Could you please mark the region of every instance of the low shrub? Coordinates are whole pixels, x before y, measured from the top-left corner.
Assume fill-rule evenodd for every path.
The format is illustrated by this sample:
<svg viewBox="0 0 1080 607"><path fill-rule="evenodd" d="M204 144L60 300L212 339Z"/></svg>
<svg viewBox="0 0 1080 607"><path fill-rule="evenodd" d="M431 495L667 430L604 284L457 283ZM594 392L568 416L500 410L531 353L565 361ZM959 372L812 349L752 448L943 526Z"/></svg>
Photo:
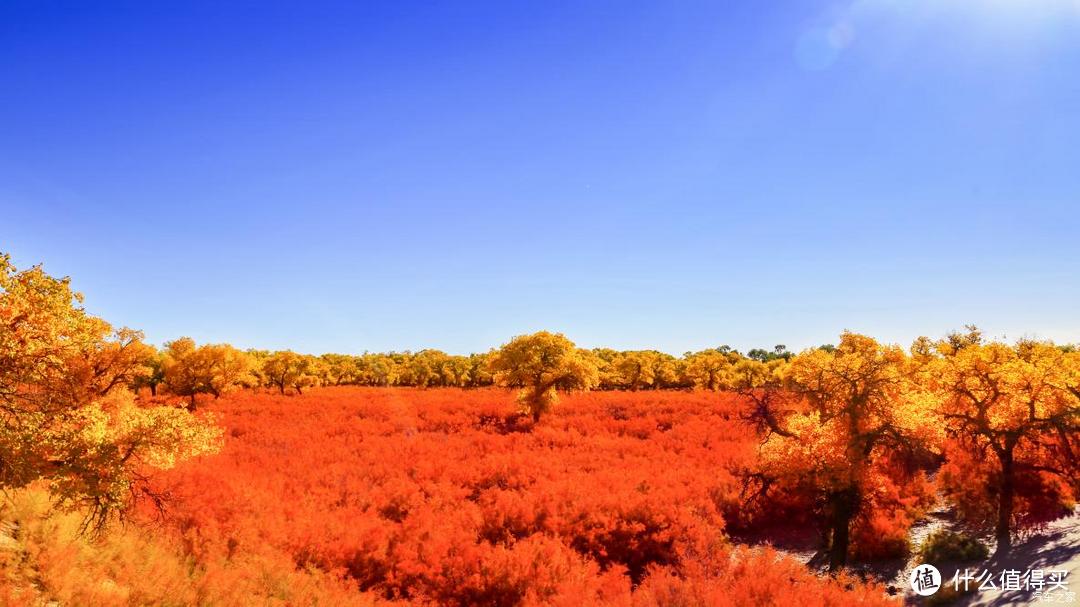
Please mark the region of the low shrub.
<svg viewBox="0 0 1080 607"><path fill-rule="evenodd" d="M919 555L923 563L964 562L982 560L988 557L989 553L987 546L974 537L969 535L943 529L934 532L928 537L920 548Z"/></svg>

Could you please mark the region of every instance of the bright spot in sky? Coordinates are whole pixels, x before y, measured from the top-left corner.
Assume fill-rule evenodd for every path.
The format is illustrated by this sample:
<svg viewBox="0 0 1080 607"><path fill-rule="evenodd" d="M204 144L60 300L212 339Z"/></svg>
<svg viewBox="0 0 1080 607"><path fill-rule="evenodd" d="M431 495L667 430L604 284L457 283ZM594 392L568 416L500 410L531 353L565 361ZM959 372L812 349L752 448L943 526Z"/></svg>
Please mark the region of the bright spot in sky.
<svg viewBox="0 0 1080 607"><path fill-rule="evenodd" d="M794 57L799 66L812 72L830 68L855 41L857 31L866 25L895 28L917 28L935 24L953 26L964 32L979 31L1001 42L1003 38L1014 40L1039 38L1055 26L1080 25L1080 0L853 0L846 5L821 15L815 24L807 27L795 40Z"/></svg>
<svg viewBox="0 0 1080 607"><path fill-rule="evenodd" d="M1021 27L1029 26L1033 24L1045 24L1054 20L1074 18L1080 18L1080 0L953 0L932 4L934 8L941 12L967 16L971 18L989 20ZM913 2L914 6L925 2Z"/></svg>

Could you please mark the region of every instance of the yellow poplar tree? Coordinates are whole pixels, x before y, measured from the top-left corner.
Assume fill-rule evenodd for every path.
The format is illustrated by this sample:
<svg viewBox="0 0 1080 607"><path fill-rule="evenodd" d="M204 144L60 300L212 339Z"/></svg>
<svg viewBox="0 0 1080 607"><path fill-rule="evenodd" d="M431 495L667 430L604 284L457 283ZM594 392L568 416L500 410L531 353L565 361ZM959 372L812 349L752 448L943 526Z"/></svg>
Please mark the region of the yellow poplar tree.
<svg viewBox="0 0 1080 607"><path fill-rule="evenodd" d="M762 423L771 430L761 448L762 468L769 476L810 487L822 497L829 538L828 556L830 571L840 570L847 562L852 522L866 504L868 489L875 485L875 475L882 472L876 464L893 453L904 452L929 439L926 435L934 429L931 402L914 378L910 360L900 347L882 345L869 337L845 332L835 350L812 349L795 356L782 372L789 387L803 400L802 407L787 411L769 410L776 403L766 403L764 412L759 412ZM782 369L780 362L745 365L744 388L766 390L775 383L775 372Z"/></svg>
<svg viewBox="0 0 1080 607"><path fill-rule="evenodd" d="M298 394L302 394L303 388L318 385L321 377L325 374L326 362L314 356L299 354L292 351L286 350L273 353L262 361L261 374L269 386L277 387L280 393L284 395L288 387L296 390Z"/></svg>
<svg viewBox="0 0 1080 607"><path fill-rule="evenodd" d="M99 528L115 513L122 512L145 487L145 473L154 468L168 468L180 460L215 450L220 442L221 431L207 419L197 419L184 410L171 407L143 407L136 404L126 385L146 371L137 362L148 350L140 345L138 333L123 329L115 333L107 322L87 314L81 306L82 296L71 290L69 280L52 278L38 266L18 272L7 255L0 255L0 488L17 489L43 482L61 505L85 507L87 525Z"/></svg>
<svg viewBox="0 0 1080 607"><path fill-rule="evenodd" d="M945 476L946 490L960 494L976 486L981 495L973 500L977 505L994 504L993 526L999 555L1010 551L1013 530L1022 513L1016 511L1019 481L1040 484L1039 493L1057 495L1059 516L1071 512L1080 472L1080 360L1077 354L1066 352L1050 343L1022 342L1014 346L1001 343L983 343L975 336L963 342L953 336L937 344L940 357L929 360L927 377L939 394L941 416L958 452L950 453L950 460L967 462ZM976 481L974 469L988 465L993 470L984 483Z"/></svg>
<svg viewBox="0 0 1080 607"><path fill-rule="evenodd" d="M687 353L684 373L688 382L693 384L693 388L714 391L722 389L733 364L733 357L730 353L726 353L713 349L691 354Z"/></svg>
<svg viewBox="0 0 1080 607"><path fill-rule="evenodd" d="M173 394L189 398L189 409L194 410L196 394L211 394L216 398L239 387L256 384L257 378L253 372L255 362L252 356L227 344L205 344L197 347L191 338L183 337L167 344L162 363L162 370L165 387Z"/></svg>
<svg viewBox="0 0 1080 607"><path fill-rule="evenodd" d="M598 385L599 375L596 358L590 353L578 349L574 343L561 334L541 331L536 333L516 337L492 354L489 364L496 385L509 388L520 388L518 399L524 412L532 416L534 423L558 401L557 391L590 390Z"/></svg>

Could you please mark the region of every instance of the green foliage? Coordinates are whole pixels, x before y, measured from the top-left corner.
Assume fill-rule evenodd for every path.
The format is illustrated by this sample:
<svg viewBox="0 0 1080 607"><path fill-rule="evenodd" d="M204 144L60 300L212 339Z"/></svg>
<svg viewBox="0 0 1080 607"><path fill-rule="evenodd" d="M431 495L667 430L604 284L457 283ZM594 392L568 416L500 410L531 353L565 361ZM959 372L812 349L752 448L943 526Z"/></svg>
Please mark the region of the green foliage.
<svg viewBox="0 0 1080 607"><path fill-rule="evenodd" d="M747 354L747 358L761 362L768 362L779 359L790 360L793 354L787 350L786 346L782 344L777 344L772 350L758 349L759 348L751 349Z"/></svg>
<svg viewBox="0 0 1080 607"><path fill-rule="evenodd" d="M919 555L921 562L933 564L956 562L981 561L988 557L989 551L986 545L973 536L942 529L933 533L928 537L920 548Z"/></svg>

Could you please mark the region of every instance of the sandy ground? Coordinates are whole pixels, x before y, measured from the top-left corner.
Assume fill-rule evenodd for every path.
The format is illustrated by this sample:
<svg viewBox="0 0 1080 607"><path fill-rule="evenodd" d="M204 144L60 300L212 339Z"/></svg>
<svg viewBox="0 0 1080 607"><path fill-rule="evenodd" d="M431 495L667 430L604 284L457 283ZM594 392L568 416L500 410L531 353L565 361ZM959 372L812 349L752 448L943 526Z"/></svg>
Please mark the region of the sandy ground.
<svg viewBox="0 0 1080 607"><path fill-rule="evenodd" d="M986 571L991 572L996 589L977 590L979 582L968 582L972 592L949 604L961 607L1001 607L1017 605L1068 605L1080 607L1080 506L1072 516L1050 523L1046 529L1017 541L1010 555L1005 559L943 567L941 571L943 587L952 586L954 574L959 570L961 577L966 567L975 579ZM932 605L910 590L909 578L913 568L920 564L913 559L909 561L897 561L853 566L852 571L884 581L891 594L904 596L906 605ZM1021 583L1021 590L1002 591L1000 576L1005 570L1015 570L1023 574L1031 570L1043 570L1045 579L1049 579L1051 571L1066 571L1064 578L1067 592L1056 588L1048 598L1036 595L1033 589L1028 589ZM912 552L917 552L924 541L933 532L942 528L958 530L952 512L942 506L930 512L913 526L911 533ZM788 546L780 549L817 569L823 566L823 555L812 548ZM992 553L994 547L992 539L984 538ZM1044 584L1044 590L1052 585Z"/></svg>
<svg viewBox="0 0 1080 607"><path fill-rule="evenodd" d="M953 586L954 574L965 575L965 570L976 579L990 571L995 588L978 589L981 583L974 581L968 582L971 593L949 604L966 607L1002 607L1016 605L1069 605L1080 606L1080 507L1073 516L1053 522L1044 529L1017 542L1009 556L1003 559L991 559L985 562L943 567L941 571L943 586ZM1007 570L1018 571L1021 576L1032 570L1042 570L1044 579L1049 579L1052 571L1065 571L1064 580L1067 590L1056 588L1047 596L1043 597L1020 581L1020 590L1002 591L1001 574ZM952 528L956 525L949 511L940 509L932 512L912 528L912 544L915 552L930 533L941 528ZM910 589L909 580L912 569L919 564L911 560L892 578L891 586L904 590L907 605L926 605L926 600L914 594ZM988 544L992 553L995 544L989 539ZM1043 591L1048 590L1054 584L1044 584ZM964 582L960 579L957 584L963 589Z"/></svg>
<svg viewBox="0 0 1080 607"><path fill-rule="evenodd" d="M1011 605L1080 605L1080 510L1071 517L1054 522L1045 530L1019 543L1007 558L999 562L992 562L982 566L989 569L998 577L1002 571L1009 569L1025 572L1032 570L1043 570L1045 579L1049 577L1051 570L1065 571L1064 582L1067 590L1054 589L1050 596L1040 597L1030 588L1017 591L988 590L976 592L965 600L955 604L970 607L1001 607ZM952 572L943 572L943 576L951 580ZM1001 581L995 580L999 588Z"/></svg>

